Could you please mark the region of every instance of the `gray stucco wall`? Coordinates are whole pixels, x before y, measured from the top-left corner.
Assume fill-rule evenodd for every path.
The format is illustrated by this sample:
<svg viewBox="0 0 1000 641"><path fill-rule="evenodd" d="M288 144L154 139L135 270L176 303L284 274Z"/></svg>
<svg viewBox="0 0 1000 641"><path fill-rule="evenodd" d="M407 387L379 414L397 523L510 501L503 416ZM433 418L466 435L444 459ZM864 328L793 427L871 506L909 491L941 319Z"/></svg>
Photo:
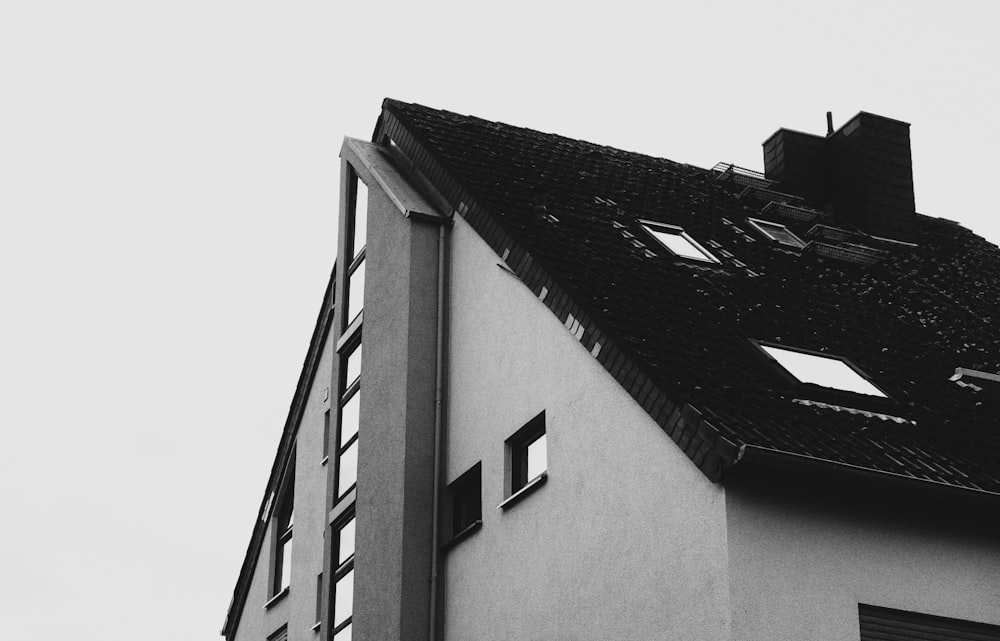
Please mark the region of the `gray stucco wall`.
<svg viewBox="0 0 1000 641"><path fill-rule="evenodd" d="M839 641L858 638L858 603L1000 625L1000 538L996 527L986 530L983 523L964 521L934 505L906 506L883 500L870 501L858 493L831 494L801 491L789 482L784 489L770 485L730 486L726 495L728 517L733 614L733 639Z"/></svg>
<svg viewBox="0 0 1000 641"><path fill-rule="evenodd" d="M269 527L255 569L247 599L235 636L236 641L261 641L284 624L288 624L289 641L315 641L317 635L310 629L316 621L316 577L322 570L326 466L321 464L324 415L330 400L325 398L329 386L333 346L329 337L325 342L297 432L294 518L291 586L287 596L265 610L264 606L269 597L270 558L273 528Z"/></svg>
<svg viewBox="0 0 1000 641"><path fill-rule="evenodd" d="M729 638L729 594L723 489L712 484L517 278L497 266L499 259L463 220L456 220L452 238L453 263L451 287L446 481L450 482L478 461L482 461L483 527L447 553L444 621L445 639L656 639L715 640ZM547 415L548 483L505 512L495 508L503 500L504 440L543 409Z"/></svg>
<svg viewBox="0 0 1000 641"><path fill-rule="evenodd" d="M362 367L358 484L356 509L357 536L353 638L359 641L418 640L427 637L429 608L435 372L438 226L404 217L381 189L369 188L367 264L363 326L364 361Z"/></svg>

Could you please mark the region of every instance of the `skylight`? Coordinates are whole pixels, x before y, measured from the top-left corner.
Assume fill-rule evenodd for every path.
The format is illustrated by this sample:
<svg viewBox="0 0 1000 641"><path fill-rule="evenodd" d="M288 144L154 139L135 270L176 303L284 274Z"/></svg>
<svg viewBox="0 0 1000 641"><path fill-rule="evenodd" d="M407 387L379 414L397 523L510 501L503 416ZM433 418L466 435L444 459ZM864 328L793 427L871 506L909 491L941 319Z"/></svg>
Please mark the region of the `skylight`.
<svg viewBox="0 0 1000 641"><path fill-rule="evenodd" d="M766 345L759 345L762 349L795 378L801 382L849 392L886 398L885 394L870 382L854 368L841 358L797 351Z"/></svg>
<svg viewBox="0 0 1000 641"><path fill-rule="evenodd" d="M648 221L643 221L643 229L652 236L663 246L677 256L698 261L718 263L719 261L709 252L686 233L682 228L669 225L665 225Z"/></svg>
<svg viewBox="0 0 1000 641"><path fill-rule="evenodd" d="M780 244L797 248L801 248L805 246L805 242L788 229L785 225L764 220L749 218L749 223L768 238Z"/></svg>

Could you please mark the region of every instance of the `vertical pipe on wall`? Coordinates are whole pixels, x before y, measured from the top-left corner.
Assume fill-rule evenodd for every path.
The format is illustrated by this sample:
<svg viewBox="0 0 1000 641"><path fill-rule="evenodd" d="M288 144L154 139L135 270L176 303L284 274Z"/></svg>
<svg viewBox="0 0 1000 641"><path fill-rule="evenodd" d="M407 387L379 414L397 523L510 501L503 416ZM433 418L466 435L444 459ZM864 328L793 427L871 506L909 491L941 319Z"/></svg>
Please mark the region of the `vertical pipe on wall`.
<svg viewBox="0 0 1000 641"><path fill-rule="evenodd" d="M438 607L439 537L441 478L443 466L443 445L444 439L443 404L445 389L444 366L444 330L446 303L446 225L442 223L439 227L438 246L438 268L436 326L435 400L434 413L434 435L431 562L429 620L428 641L436 641L438 620L437 613Z"/></svg>

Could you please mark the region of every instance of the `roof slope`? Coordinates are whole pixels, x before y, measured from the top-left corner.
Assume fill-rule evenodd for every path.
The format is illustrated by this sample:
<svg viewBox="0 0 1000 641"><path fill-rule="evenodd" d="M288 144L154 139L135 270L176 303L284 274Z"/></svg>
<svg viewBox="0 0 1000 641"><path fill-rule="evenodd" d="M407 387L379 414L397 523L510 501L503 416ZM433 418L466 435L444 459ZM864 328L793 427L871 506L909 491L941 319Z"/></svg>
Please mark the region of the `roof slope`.
<svg viewBox="0 0 1000 641"><path fill-rule="evenodd" d="M689 405L708 418L725 443L765 448L970 489L1000 493L1000 399L948 381L957 366L1000 372L1000 249L953 222L917 215L916 247L857 235L879 260L862 265L829 257L834 243L794 252L766 240L748 226L748 216L780 221L804 238L816 223L852 231L850 224L827 215L810 222L760 213L777 195L749 187L720 172L387 99L376 135L409 135L405 141L394 140L418 169L431 176L435 166L462 188L534 261L541 265L609 339L617 343L644 375L676 403ZM856 364L894 399L870 408L867 401L848 398L838 405L871 410L861 414L794 400L810 396L765 358L748 338L842 356ZM640 219L680 226L721 259L717 267L676 259L643 232ZM465 202L450 203L464 215ZM907 419L886 421L879 413ZM450 191L432 179L446 197ZM822 241L822 227L811 231Z"/></svg>

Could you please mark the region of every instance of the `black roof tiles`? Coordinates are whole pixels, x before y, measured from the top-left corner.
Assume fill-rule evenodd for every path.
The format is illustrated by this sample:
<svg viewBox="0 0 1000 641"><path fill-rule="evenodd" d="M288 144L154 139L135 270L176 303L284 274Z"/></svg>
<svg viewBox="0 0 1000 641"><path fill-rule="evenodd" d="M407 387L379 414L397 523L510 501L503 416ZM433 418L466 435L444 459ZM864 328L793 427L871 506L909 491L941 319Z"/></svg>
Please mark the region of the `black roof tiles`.
<svg viewBox="0 0 1000 641"><path fill-rule="evenodd" d="M435 162L413 161L448 196L431 174L439 170L453 178L480 210L468 212L468 220L492 219L533 259L531 277L552 277L587 317L587 337L601 334L600 361L610 368L623 367L619 353L644 374L626 371L621 381L645 407L663 407L651 389L659 389L674 404L697 408L718 435L736 446L751 445L971 489L1000 493L1000 400L948 381L957 366L1000 372L1000 249L963 228L945 220L916 215L915 246L871 238L836 216L817 211L816 217L776 215L775 194L718 178L720 172L391 100L385 102L380 131L407 134L399 146L413 160L423 151ZM791 385L747 339L756 339L848 358L891 395L890 407L866 408L864 399L855 399L871 416L792 401L807 391ZM808 242L815 223L850 231L850 240L871 249L879 260L857 264L764 241L746 222L749 217L780 222ZM723 261L719 265L678 260L644 232L641 219L679 226ZM733 451L713 458L706 453L706 442L681 429L677 439L693 459L733 462ZM907 422L888 421L875 413L903 417ZM851 399L833 405L852 407Z"/></svg>

